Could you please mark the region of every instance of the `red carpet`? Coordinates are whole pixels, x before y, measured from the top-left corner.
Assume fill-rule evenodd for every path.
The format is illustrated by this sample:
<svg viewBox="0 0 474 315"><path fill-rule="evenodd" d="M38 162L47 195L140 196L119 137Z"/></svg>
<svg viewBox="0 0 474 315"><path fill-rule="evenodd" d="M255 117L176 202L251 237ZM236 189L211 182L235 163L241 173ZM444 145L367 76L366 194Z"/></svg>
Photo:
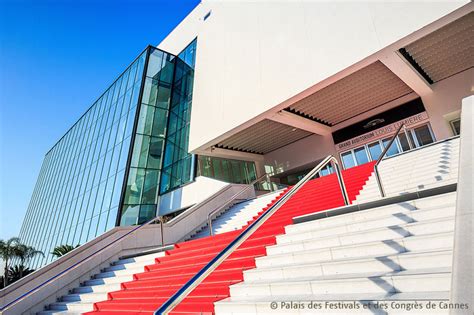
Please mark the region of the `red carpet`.
<svg viewBox="0 0 474 315"><path fill-rule="evenodd" d="M214 314L214 302L229 297L229 285L243 281L243 270L255 268L255 258L266 254L266 246L275 244L277 235L284 233L284 227L292 223L292 217L342 206L343 201L335 174L310 181L305 185L215 270L173 310L172 314ZM134 275L134 281L122 283L122 290L109 293L108 300L94 304L95 311L86 313L102 315L113 314L151 314L207 263L234 238L242 231L240 230L176 244L175 249L168 251L165 257L157 258L155 264L146 267L147 271ZM344 181L351 201L353 201L367 180L373 169L373 162L361 166L352 168L343 172Z"/></svg>

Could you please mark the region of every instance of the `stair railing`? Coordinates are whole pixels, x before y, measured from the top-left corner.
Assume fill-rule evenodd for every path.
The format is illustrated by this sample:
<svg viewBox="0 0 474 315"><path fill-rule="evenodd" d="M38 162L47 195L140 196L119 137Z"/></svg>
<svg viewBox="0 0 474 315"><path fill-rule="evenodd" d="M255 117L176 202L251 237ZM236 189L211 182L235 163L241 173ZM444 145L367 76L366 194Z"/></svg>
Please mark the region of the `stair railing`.
<svg viewBox="0 0 474 315"><path fill-rule="evenodd" d="M385 197L386 195L381 179L378 167L380 163L385 156L388 151L398 135L401 129L404 128L405 135L409 144L411 150L412 146L411 141L411 138L408 137L408 133L406 128L403 127L406 125L403 122L399 127L396 132L391 139L388 144L384 149L378 159L374 166L374 173L381 197Z"/></svg>
<svg viewBox="0 0 474 315"><path fill-rule="evenodd" d="M310 171L307 175L291 188L259 217L246 228L229 244L220 252L205 266L195 275L188 281L172 296L157 310L153 313L156 315L167 314L172 310L194 289L230 255L246 240L259 228L300 189L312 178L324 168L328 163L332 163L335 169L345 205L348 205L350 202L337 159L333 156L329 155Z"/></svg>
<svg viewBox="0 0 474 315"><path fill-rule="evenodd" d="M0 305L0 313L11 307L30 295L36 292L48 284L64 275L69 271L75 268L97 256L108 248L133 235L144 228L153 224L160 224L160 229L161 243L163 248L165 248L164 233L165 218L162 216L157 216L152 219L144 223L135 226L125 233L99 249L95 252L87 255L63 270L43 281L26 292L21 294L10 302L9 302L4 305ZM183 214L186 213L192 214L193 209L205 204L214 198L216 198L216 195L222 191L222 188L221 190L197 204L186 210ZM82 248L88 244L87 243L78 248ZM227 189L225 186L223 189ZM253 187L249 185L248 187ZM63 259L67 256L65 255Z"/></svg>
<svg viewBox="0 0 474 315"><path fill-rule="evenodd" d="M211 237L213 234L212 221L215 215L224 210L228 207L231 206L237 197L248 191L250 189L256 184L261 182L265 180L269 182L271 191L274 191L273 186L270 180L270 174L266 173L250 183L250 184L240 191L238 192L229 199L229 201L220 207L209 213L207 219L210 235Z"/></svg>

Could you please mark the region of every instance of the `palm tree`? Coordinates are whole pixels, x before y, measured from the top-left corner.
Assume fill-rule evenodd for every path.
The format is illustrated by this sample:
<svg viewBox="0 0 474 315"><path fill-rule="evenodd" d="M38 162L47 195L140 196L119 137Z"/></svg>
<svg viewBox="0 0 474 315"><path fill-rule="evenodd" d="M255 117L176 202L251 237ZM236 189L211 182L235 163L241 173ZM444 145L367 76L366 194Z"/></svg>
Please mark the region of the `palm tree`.
<svg viewBox="0 0 474 315"><path fill-rule="evenodd" d="M18 265L24 268L35 256L39 255L43 257L44 258L45 257L43 252L35 249L34 247L25 245L26 244L19 244L17 247L17 251L16 255L20 260L20 264ZM23 277L23 270L21 267L19 270L18 268L20 278ZM25 269L29 270L28 268Z"/></svg>
<svg viewBox="0 0 474 315"><path fill-rule="evenodd" d="M18 247L20 243L20 239L16 237L13 237L6 241L0 240L0 256L4 261L5 264L4 269L4 286L5 288L8 284L9 260L10 260L15 257L17 257L18 251Z"/></svg>
<svg viewBox="0 0 474 315"><path fill-rule="evenodd" d="M60 245L54 248L53 252L50 253L57 257L59 257L58 258L66 254L71 251L80 246L79 244L75 247L71 245L66 244L64 245Z"/></svg>
<svg viewBox="0 0 474 315"><path fill-rule="evenodd" d="M23 265L19 264L21 265L17 265L9 267L9 277L10 283L12 283L33 272L35 271Z"/></svg>

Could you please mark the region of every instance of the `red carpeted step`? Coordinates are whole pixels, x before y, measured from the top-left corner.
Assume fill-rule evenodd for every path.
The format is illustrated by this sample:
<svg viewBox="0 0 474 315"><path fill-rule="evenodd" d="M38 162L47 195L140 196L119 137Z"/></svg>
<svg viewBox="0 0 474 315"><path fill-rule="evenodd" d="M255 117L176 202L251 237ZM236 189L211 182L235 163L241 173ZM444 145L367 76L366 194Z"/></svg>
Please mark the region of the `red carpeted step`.
<svg viewBox="0 0 474 315"><path fill-rule="evenodd" d="M276 236L285 233L284 227L292 223L292 217L342 206L343 201L336 175L332 174L308 182L233 253L198 286L173 310L172 314L214 314L214 302L229 296L229 286L236 283L243 281L243 271L248 269L255 268L255 258L266 254L266 246L276 244ZM166 256L157 258L156 263L145 267L145 272L134 275L135 281L122 283L122 290L110 293L108 301L95 303L95 311L87 314L119 315L124 314L151 314L165 301L214 257L243 230L238 230L177 244L175 248L166 252ZM350 199L354 200L373 170L373 162L347 170L343 172L346 188ZM275 199L261 211L260 215L279 199ZM255 216L249 223L254 221L259 217Z"/></svg>

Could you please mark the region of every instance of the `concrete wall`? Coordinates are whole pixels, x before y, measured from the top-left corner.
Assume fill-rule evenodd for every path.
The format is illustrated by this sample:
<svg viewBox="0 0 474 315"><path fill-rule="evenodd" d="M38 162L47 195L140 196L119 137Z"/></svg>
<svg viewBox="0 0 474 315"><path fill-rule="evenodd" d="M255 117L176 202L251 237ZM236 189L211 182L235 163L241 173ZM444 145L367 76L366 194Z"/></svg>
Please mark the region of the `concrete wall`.
<svg viewBox="0 0 474 315"><path fill-rule="evenodd" d="M280 2L228 2L203 1L158 47L176 54L197 36L197 47L195 81L190 136L190 150L201 148L228 131L276 106L304 90L350 66L458 8L469 1L429 2L317 2L302 1ZM209 11L210 15L204 22L204 17Z"/></svg>
<svg viewBox="0 0 474 315"><path fill-rule="evenodd" d="M268 172L268 166L271 166L272 172L274 174L278 174L319 160L330 154L336 156L335 146L331 135L326 136L312 135L265 155L265 163ZM294 153L298 151L298 155Z"/></svg>
<svg viewBox="0 0 474 315"><path fill-rule="evenodd" d="M183 208L189 207L202 201L214 194L227 185L228 183L202 176L198 176L195 181L161 196L160 195L159 215L164 215Z"/></svg>
<svg viewBox="0 0 474 315"><path fill-rule="evenodd" d="M423 102L430 119L431 126L437 140L441 140L450 137L454 135L448 121L459 117L463 98L473 94L474 88L474 70L472 67L471 69L436 83L432 86L433 92L422 97Z"/></svg>

